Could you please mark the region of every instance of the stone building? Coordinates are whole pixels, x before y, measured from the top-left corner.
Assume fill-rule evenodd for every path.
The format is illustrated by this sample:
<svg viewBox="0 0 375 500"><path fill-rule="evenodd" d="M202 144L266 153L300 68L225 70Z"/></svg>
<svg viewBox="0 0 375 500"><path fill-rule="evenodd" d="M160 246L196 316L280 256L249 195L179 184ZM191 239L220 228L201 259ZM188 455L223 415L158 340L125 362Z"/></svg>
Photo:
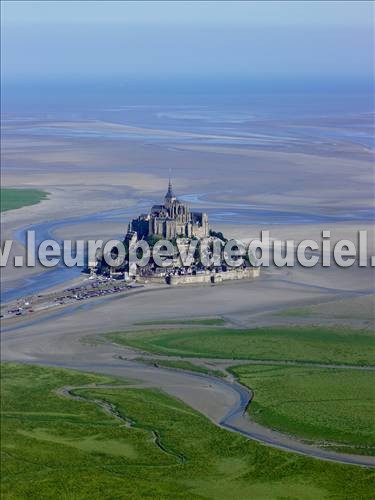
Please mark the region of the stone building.
<svg viewBox="0 0 375 500"><path fill-rule="evenodd" d="M186 204L178 200L173 192L171 181L169 181L168 190L165 196L163 205L155 205L151 208L151 212L147 214L143 214L131 221L128 233L136 232L138 239L145 239L151 236L167 239L182 238L192 238L194 237L199 239L208 237L210 232L207 214L199 212L191 212Z"/></svg>

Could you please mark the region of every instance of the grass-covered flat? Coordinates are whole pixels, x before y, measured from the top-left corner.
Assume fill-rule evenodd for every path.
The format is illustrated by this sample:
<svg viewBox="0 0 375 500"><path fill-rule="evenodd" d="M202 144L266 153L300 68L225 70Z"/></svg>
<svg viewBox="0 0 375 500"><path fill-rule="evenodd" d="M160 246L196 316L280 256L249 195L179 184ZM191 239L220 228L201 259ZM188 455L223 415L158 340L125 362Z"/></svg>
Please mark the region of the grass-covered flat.
<svg viewBox="0 0 375 500"><path fill-rule="evenodd" d="M249 407L249 411L252 419L269 427L320 444L348 453L362 453L368 455L375 454L375 372L345 369L326 369L310 367L256 366L244 365L230 369L243 384L254 390L254 397Z"/></svg>
<svg viewBox="0 0 375 500"><path fill-rule="evenodd" d="M111 384L115 381L107 377L52 368L7 364L2 367L2 441L2 497L9 499L92 498L113 499L136 499L140 498L179 499L205 498L212 499L276 499L371 498L374 472L365 468L336 464L313 459L267 447L220 428L179 401L155 390L118 387L101 388L95 387L73 390L73 395L84 397L85 401L72 400L57 394L55 389L65 386L80 386L86 384ZM97 401L109 404L129 425L103 410Z"/></svg>
<svg viewBox="0 0 375 500"><path fill-rule="evenodd" d="M224 372L219 370L211 369L206 368L190 362L191 361L179 360L157 359L144 358L140 357L135 359L145 364L156 365L171 368L191 371L208 375L214 376L221 377L225 376Z"/></svg>
<svg viewBox="0 0 375 500"><path fill-rule="evenodd" d="M156 329L144 331L118 332L107 334L110 339L117 343L141 349L152 353L161 354L193 357L272 360L283 360L342 364L365 365L375 364L375 343L373 333L368 330L361 330L344 327L337 328L329 327L282 326L251 329L208 328Z"/></svg>
<svg viewBox="0 0 375 500"><path fill-rule="evenodd" d="M223 326L226 322L221 318L202 318L200 319L191 319L159 320L138 322L134 325L145 326L150 326L171 325L186 325L209 326Z"/></svg>
<svg viewBox="0 0 375 500"><path fill-rule="evenodd" d="M0 211L2 212L15 209L20 208L24 206L32 205L36 204L45 199L49 194L41 190L33 189L7 188L0 188Z"/></svg>
<svg viewBox="0 0 375 500"><path fill-rule="evenodd" d="M337 300L337 301L311 305L299 308L291 308L275 313L274 316L289 317L295 317L310 318L313 322L316 318L321 319L344 319L365 321L365 320L373 322L375 321L375 312L374 301L375 297L372 293L367 295Z"/></svg>

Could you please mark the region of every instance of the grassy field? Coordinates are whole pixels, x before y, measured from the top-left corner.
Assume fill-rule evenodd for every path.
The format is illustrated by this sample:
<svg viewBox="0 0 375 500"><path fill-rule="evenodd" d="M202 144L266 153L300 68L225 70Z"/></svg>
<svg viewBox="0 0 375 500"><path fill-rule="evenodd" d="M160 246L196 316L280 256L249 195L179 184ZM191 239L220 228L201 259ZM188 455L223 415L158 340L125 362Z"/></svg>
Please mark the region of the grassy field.
<svg viewBox="0 0 375 500"><path fill-rule="evenodd" d="M48 193L40 190L34 189L22 189L4 188L0 188L0 211L2 212L19 208L24 206L33 205L38 203L43 200L47 197Z"/></svg>
<svg viewBox="0 0 375 500"><path fill-rule="evenodd" d="M335 328L331 327L291 327L287 326L251 329L206 328L192 329L185 328L177 329L162 329L132 332L115 332L106 335L113 341L117 343L141 349L148 352L160 354L195 357L216 358L245 359L302 361L360 365L375 364L375 343L373 333L368 330L357 330L346 327Z"/></svg>
<svg viewBox="0 0 375 500"><path fill-rule="evenodd" d="M201 319L169 320L160 320L140 322L135 323L135 325L143 326L147 326L172 325L194 325L201 326L199 325L206 326L222 326L226 323L223 319L219 318L203 318Z"/></svg>
<svg viewBox="0 0 375 500"><path fill-rule="evenodd" d="M243 384L254 390L254 398L249 408L250 415L255 420L267 426L307 440L346 452L362 453L368 455L375 455L375 372L341 369L328 369L300 367L265 366L253 366L245 365L230 369Z"/></svg>
<svg viewBox="0 0 375 500"><path fill-rule="evenodd" d="M146 364L156 365L165 367L191 371L213 376L222 377L225 375L222 371L213 369L208 369L204 367L194 364L188 361L182 360L173 360L157 359L153 359L138 357L136 360Z"/></svg>
<svg viewBox="0 0 375 500"><path fill-rule="evenodd" d="M156 390L127 388L101 388L75 389L74 394L84 397L86 401L71 400L56 394L56 389L65 386L113 383L108 377L50 368L6 364L2 369L2 441L2 496L8 499L93 498L114 499L143 499L148 498L169 499L196 498L229 499L324 499L329 498L372 499L373 470L324 462L266 447L215 426L210 421L180 402ZM107 401L130 426L108 414L99 406L98 401Z"/></svg>

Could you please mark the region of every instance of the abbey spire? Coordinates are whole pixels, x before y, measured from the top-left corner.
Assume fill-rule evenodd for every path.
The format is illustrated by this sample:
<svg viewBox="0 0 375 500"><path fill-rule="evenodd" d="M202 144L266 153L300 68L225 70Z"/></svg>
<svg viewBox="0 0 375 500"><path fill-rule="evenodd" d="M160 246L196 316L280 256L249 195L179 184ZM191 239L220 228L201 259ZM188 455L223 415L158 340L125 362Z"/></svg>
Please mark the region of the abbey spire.
<svg viewBox="0 0 375 500"><path fill-rule="evenodd" d="M173 192L171 178L169 175L169 180L167 194L166 192L165 199L166 201L170 201L176 198Z"/></svg>

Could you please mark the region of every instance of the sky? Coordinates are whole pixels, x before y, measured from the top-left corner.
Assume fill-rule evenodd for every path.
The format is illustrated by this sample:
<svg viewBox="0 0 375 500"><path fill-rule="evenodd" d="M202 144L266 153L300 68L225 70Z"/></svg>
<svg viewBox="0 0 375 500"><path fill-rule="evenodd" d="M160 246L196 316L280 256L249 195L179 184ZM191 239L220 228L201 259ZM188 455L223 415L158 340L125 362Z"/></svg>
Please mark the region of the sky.
<svg viewBox="0 0 375 500"><path fill-rule="evenodd" d="M371 83L373 71L374 15L372 2L362 1L293 1L229 2L223 1L193 2L57 1L31 1L3 0L1 4L2 16L2 80L14 82L42 80L109 79L138 80L189 79L240 79L262 81L361 81Z"/></svg>

